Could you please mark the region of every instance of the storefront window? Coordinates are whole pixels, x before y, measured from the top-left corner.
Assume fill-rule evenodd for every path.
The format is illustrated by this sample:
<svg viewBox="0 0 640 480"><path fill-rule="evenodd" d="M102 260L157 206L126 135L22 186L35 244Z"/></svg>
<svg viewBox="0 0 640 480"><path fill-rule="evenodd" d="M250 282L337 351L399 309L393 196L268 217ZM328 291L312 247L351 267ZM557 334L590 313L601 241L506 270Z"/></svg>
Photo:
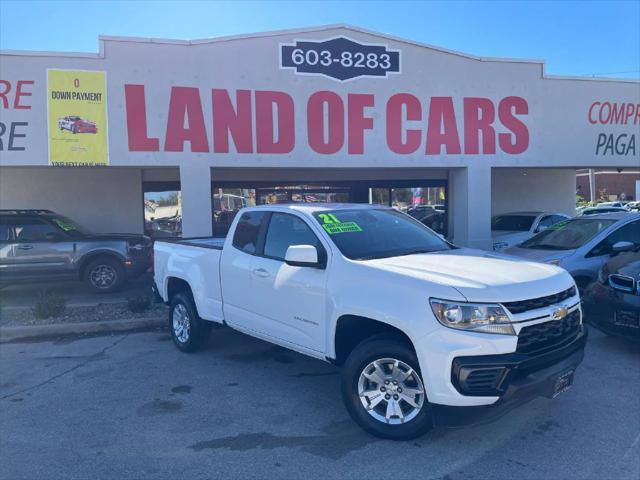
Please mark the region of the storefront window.
<svg viewBox="0 0 640 480"><path fill-rule="evenodd" d="M370 188L369 191L370 192L369 197L369 204L377 204L389 206L390 202L390 188Z"/></svg>
<svg viewBox="0 0 640 480"><path fill-rule="evenodd" d="M182 234L182 209L181 192L178 185L155 185L151 184L144 184L144 233L154 238L180 237Z"/></svg>
<svg viewBox="0 0 640 480"><path fill-rule="evenodd" d="M284 186L276 186L265 188L261 188L257 190L257 204L299 203L301 202L308 203L347 203L351 201L351 187L312 185L286 185Z"/></svg>
<svg viewBox="0 0 640 480"><path fill-rule="evenodd" d="M213 195L213 236L225 236L227 233L236 215L241 208L248 206L256 206L256 198L255 189L243 188L215 188Z"/></svg>
<svg viewBox="0 0 640 480"><path fill-rule="evenodd" d="M447 230L446 191L445 187L403 187L395 188L392 187L388 188L369 188L369 203L386 205L391 206L397 210L410 215L436 232L446 236Z"/></svg>

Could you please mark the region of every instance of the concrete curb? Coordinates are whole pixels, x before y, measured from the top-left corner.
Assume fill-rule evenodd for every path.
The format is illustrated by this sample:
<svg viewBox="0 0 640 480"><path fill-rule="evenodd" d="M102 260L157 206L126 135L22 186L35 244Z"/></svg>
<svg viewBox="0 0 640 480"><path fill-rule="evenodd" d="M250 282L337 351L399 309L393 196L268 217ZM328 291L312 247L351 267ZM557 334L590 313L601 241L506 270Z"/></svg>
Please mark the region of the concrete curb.
<svg viewBox="0 0 640 480"><path fill-rule="evenodd" d="M118 320L97 322L87 322L11 327L4 327L0 328L0 344L22 341L30 341L62 336L122 332L150 330L165 326L167 321L165 317L158 317L154 318Z"/></svg>

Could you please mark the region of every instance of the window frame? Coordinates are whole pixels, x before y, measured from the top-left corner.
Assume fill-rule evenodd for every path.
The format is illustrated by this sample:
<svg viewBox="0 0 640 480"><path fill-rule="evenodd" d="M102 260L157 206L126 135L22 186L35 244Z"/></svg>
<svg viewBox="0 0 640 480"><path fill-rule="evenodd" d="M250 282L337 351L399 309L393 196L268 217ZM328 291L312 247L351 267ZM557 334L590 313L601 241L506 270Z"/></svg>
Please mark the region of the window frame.
<svg viewBox="0 0 640 480"><path fill-rule="evenodd" d="M232 247L245 254L255 256L263 256L258 252L262 252L266 235L266 231L271 215L272 211L260 211L254 210L253 212L263 214L263 218L258 229L256 241L256 247L254 252L248 252L239 247L235 243L235 237L237 233L237 227L244 215L252 213L252 212L244 212L236 222L234 226L234 233L231 242Z"/></svg>
<svg viewBox="0 0 640 480"><path fill-rule="evenodd" d="M12 239L3 242L10 243L18 243L22 244L39 243L50 243L64 241L70 241L71 239L69 235L51 220L36 216L25 216L21 217L16 217L15 221L8 223L12 229ZM18 220L25 224L28 222L38 222L50 226L54 231L60 235L60 238L54 240L46 239L31 239L33 240L20 239L16 231L16 227L22 226L16 221Z"/></svg>
<svg viewBox="0 0 640 480"><path fill-rule="evenodd" d="M585 258L591 258L609 255L613 252L611 248L615 243L610 244L610 250L603 253L594 253L603 243L608 242L609 237L610 237L622 229L633 224L638 224L638 228L640 228L640 219L631 219L631 220L618 226L618 227L607 233L605 235L602 239L597 242L595 246L593 246L585 256Z"/></svg>
<svg viewBox="0 0 640 480"><path fill-rule="evenodd" d="M261 243L261 251L255 255L265 258L286 263L285 259L283 258L267 255L263 252L266 245L266 240L272 218L276 214L287 215L298 219L304 223L309 230L315 237L320 248L316 247L318 251L318 265L325 269L327 261L327 255L326 248L321 239L314 230L311 225L304 217L288 212L274 211L270 211L268 220L266 223L266 227L262 233L264 237Z"/></svg>

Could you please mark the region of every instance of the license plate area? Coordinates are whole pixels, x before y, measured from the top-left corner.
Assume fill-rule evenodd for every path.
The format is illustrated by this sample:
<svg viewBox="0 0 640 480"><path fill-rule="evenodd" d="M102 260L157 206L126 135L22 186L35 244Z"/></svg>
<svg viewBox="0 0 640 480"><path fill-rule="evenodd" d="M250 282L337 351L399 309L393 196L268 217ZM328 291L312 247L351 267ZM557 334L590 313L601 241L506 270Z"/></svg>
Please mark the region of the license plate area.
<svg viewBox="0 0 640 480"><path fill-rule="evenodd" d="M640 312L629 311L625 310L615 310L614 313L614 324L620 326L634 328L640 328Z"/></svg>
<svg viewBox="0 0 640 480"><path fill-rule="evenodd" d="M575 371L576 370L572 369L565 372L556 378L554 388L554 392L552 397L554 398L570 389L573 383L574 375Z"/></svg>

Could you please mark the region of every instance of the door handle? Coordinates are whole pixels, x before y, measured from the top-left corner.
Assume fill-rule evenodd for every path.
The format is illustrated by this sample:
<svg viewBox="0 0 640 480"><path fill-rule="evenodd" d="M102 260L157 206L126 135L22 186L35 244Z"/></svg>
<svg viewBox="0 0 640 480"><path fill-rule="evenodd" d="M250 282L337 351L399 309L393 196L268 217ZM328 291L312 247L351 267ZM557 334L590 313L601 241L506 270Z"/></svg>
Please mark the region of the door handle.
<svg viewBox="0 0 640 480"><path fill-rule="evenodd" d="M32 245L19 245L17 248L20 250L30 250L34 248Z"/></svg>
<svg viewBox="0 0 640 480"><path fill-rule="evenodd" d="M270 275L268 271L262 268L258 268L260 269L255 269L252 271L254 275L263 278L269 277Z"/></svg>

